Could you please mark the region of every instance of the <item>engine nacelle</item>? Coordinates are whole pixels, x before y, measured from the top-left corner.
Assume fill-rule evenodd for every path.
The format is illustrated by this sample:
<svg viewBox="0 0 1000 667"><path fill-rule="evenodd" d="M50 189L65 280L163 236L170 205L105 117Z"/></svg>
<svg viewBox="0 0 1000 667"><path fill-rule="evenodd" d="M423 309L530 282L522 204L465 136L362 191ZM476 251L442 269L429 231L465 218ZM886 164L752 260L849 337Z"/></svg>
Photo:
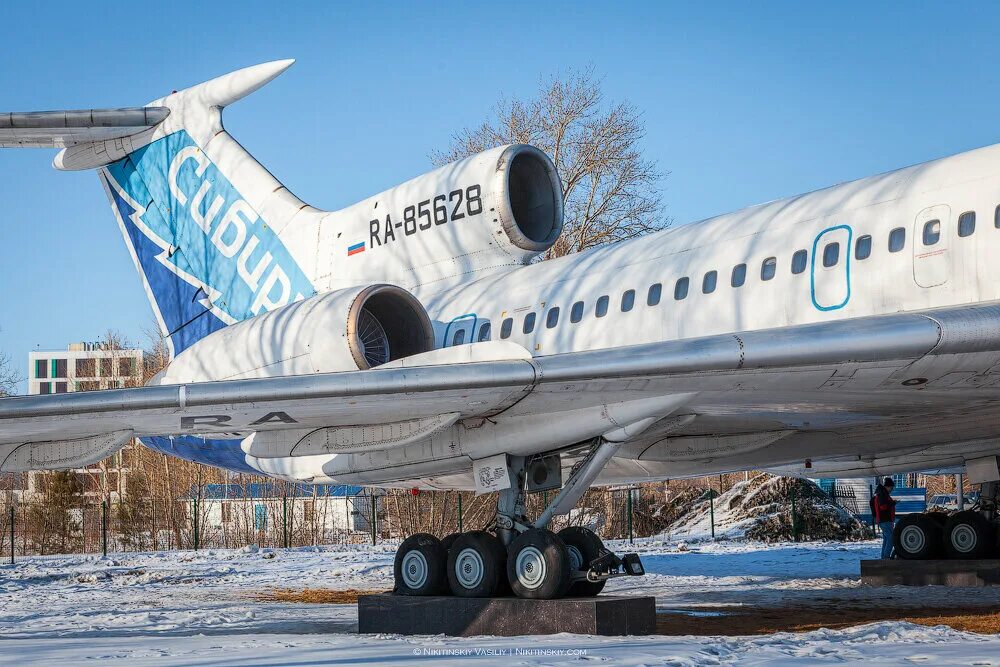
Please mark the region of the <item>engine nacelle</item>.
<svg viewBox="0 0 1000 667"><path fill-rule="evenodd" d="M409 292L395 285L377 284L333 291L294 303L216 331L181 353L151 384L175 384L192 382L285 376L366 369L431 350L434 346L434 334L430 319L421 303Z"/></svg>
<svg viewBox="0 0 1000 667"><path fill-rule="evenodd" d="M320 290L334 288L349 280L354 283L387 280L413 287L501 267L526 264L553 245L563 229L563 205L561 185L556 168L545 152L529 145L517 144L495 148L440 168L339 211L326 214L321 221L317 266L330 266L329 283L317 285ZM316 230L305 227L287 232L316 235Z"/></svg>

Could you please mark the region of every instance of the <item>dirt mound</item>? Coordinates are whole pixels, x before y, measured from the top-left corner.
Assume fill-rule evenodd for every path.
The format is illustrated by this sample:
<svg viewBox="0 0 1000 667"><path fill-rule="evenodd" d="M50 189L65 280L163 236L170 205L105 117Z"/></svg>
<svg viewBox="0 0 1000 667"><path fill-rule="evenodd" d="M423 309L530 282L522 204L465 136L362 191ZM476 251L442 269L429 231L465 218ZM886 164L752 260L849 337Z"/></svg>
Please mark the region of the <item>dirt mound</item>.
<svg viewBox="0 0 1000 667"><path fill-rule="evenodd" d="M734 539L744 538L768 542L794 539L797 531L798 538L804 540L859 540L865 537L865 526L851 514L839 506L811 481L798 478L759 475L747 481L738 483L714 500L715 537ZM704 493L691 504L688 511L680 514L664 533L665 537L673 539L697 539L711 537L712 509L708 493ZM793 497L795 508L795 525L793 526Z"/></svg>

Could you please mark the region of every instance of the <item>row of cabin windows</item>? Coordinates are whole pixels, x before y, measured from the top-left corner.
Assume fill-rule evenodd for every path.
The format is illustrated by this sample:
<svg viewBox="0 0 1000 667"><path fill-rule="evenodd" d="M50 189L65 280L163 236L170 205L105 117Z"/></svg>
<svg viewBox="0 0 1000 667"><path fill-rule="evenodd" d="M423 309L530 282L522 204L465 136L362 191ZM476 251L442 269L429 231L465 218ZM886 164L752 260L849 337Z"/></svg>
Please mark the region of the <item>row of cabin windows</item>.
<svg viewBox="0 0 1000 667"><path fill-rule="evenodd" d="M841 248L840 242L830 242L822 249L822 267L827 268L835 267L840 262ZM890 232L887 244L888 253L897 253L904 249L906 242L906 228L898 227ZM940 220L931 220L924 224L922 240L925 247L935 245L940 239ZM859 261L867 260L872 254L872 235L862 235L855 241L854 258ZM968 210L959 217L958 235L963 238L972 235L975 231L976 213ZM798 275L806 270L808 263L808 252L803 249L795 252L792 256L790 269L792 274ZM761 263L760 280L771 281L777 274L777 257L768 257ZM747 264L741 262L732 269L730 280L731 287L738 288L746 284ZM702 279L701 290L703 294L711 294L717 289L718 271L712 270L705 273ZM678 301L687 298L691 282L688 277L681 277L674 285L674 299ZM655 283L648 288L646 299L647 306L659 305L662 295L662 283ZM635 290L629 289L622 294L620 305L621 312L630 312L635 304ZM598 318L606 317L611 299L605 294L597 299L594 315ZM575 324L582 320L585 307L583 300L573 303L570 314L570 322ZM560 315L560 307L551 307L546 314L545 326L550 329L557 326ZM522 324L522 334L530 334L535 330L536 314L532 312L526 315ZM501 324L500 339L508 339L513 331L513 318L507 317ZM491 330L488 322L481 326L477 340L481 342L490 340ZM465 342L465 330L459 330L453 340L454 346ZM994 226L1000 230L1000 205L995 209Z"/></svg>

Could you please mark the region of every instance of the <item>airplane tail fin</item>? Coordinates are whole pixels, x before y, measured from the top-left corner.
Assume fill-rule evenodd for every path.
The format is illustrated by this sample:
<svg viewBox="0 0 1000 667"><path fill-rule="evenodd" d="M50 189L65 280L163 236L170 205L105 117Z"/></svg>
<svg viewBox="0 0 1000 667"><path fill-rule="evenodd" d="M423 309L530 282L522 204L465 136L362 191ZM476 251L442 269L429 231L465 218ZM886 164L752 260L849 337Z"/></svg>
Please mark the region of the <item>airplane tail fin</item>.
<svg viewBox="0 0 1000 667"><path fill-rule="evenodd" d="M320 213L296 198L223 129L221 109L262 87L286 70L294 62L287 59L246 68L154 101L142 109L159 109L153 116L160 119L155 125L134 127L132 135L120 129L109 138L70 143L56 156L55 167L66 170L96 168L173 356L215 330L316 293L309 276L309 251L282 241L282 233L295 218Z"/></svg>

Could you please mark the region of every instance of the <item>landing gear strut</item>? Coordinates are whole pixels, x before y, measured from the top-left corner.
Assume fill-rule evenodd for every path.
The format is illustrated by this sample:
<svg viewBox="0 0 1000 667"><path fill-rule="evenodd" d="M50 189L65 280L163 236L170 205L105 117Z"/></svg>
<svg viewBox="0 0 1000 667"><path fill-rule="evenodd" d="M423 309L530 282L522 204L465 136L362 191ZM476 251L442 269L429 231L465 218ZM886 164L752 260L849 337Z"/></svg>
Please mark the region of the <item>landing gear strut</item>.
<svg viewBox="0 0 1000 667"><path fill-rule="evenodd" d="M583 460L574 467L561 491L535 522L525 516L527 457L507 456L509 487L500 491L495 522L495 535L482 531L451 535L442 542L427 534L416 535L404 541L397 552L394 571L396 592L405 595L433 595L443 593L446 587L453 595L465 597L490 597L506 594L508 590L521 598L553 599L565 596L593 596L600 593L609 578L626 575L639 576L645 572L637 554L627 554L621 559L607 549L594 532L582 527L565 528L557 534L546 528L553 516L566 513L575 505L619 447L620 443L597 439Z"/></svg>

